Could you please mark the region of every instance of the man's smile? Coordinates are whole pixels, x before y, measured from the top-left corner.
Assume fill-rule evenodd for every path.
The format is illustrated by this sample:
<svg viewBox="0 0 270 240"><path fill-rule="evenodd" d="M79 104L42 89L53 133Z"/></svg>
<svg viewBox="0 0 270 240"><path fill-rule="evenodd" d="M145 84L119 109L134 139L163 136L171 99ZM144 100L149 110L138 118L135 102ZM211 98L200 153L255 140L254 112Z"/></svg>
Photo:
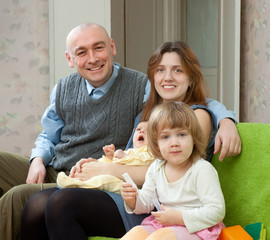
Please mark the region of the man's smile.
<svg viewBox="0 0 270 240"><path fill-rule="evenodd" d="M96 71L102 68L104 65L101 65L101 66L93 68L87 68L87 70L92 71Z"/></svg>

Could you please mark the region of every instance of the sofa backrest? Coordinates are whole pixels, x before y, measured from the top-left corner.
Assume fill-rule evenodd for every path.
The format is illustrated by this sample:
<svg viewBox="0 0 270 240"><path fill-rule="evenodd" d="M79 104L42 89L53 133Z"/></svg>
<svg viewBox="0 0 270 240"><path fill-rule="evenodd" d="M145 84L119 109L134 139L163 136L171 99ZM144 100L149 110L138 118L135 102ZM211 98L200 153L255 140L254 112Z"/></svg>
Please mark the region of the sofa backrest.
<svg viewBox="0 0 270 240"><path fill-rule="evenodd" d="M244 228L246 225L259 222L263 223L266 229L267 235L270 236L270 154L270 124L250 123L239 123L237 126L242 142L242 151L240 155L233 157L229 157L220 162L217 155L212 158L212 163L218 171L220 180L226 203L226 214L224 222L227 227L236 225L240 225Z"/></svg>

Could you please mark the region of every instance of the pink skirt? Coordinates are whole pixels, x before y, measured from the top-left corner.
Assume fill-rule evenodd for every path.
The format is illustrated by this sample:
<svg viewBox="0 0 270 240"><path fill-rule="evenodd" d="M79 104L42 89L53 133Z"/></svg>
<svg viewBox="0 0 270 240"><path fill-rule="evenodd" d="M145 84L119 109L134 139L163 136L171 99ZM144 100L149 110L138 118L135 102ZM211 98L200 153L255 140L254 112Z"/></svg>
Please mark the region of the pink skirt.
<svg viewBox="0 0 270 240"><path fill-rule="evenodd" d="M226 227L225 226L222 221L219 223L209 228L201 230L189 235L193 235L195 234L199 237L204 240L216 240L219 236L222 229ZM178 233L176 232L180 231L183 232L183 228L188 234L188 231L186 227L178 225L167 226L157 223L155 219L152 215L146 218L145 218L141 224L143 226L152 226L153 230L154 231L161 228L168 227L172 227L177 237Z"/></svg>

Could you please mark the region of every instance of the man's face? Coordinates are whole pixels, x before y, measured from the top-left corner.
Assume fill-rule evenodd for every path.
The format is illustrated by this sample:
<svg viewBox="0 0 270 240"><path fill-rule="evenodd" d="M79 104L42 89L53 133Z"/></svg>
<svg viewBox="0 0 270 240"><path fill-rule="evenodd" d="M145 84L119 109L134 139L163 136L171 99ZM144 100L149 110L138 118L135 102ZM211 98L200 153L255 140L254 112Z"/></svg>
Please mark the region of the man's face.
<svg viewBox="0 0 270 240"><path fill-rule="evenodd" d="M94 25L83 29L74 31L67 39L67 49L66 56L70 67L75 68L79 74L89 82L92 86L97 87L102 85L107 82L111 75L113 70L113 58L116 54L116 49L113 40L109 38L105 30L100 27Z"/></svg>

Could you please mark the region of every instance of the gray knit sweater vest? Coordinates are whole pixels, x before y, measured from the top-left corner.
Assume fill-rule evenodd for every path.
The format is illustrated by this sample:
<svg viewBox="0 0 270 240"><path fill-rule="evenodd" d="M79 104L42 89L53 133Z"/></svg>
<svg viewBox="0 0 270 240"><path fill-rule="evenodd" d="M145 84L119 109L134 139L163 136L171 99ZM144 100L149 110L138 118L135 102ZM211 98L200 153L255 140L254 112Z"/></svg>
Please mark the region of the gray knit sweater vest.
<svg viewBox="0 0 270 240"><path fill-rule="evenodd" d="M62 119L65 124L61 132L60 141L55 147L55 158L52 164L56 170L69 170L82 158L92 157L97 159L103 155L103 146L109 144L114 144L117 149L124 149L132 132L135 118L142 109L146 83L147 79L146 75L124 67L120 67L118 75L109 91L104 96L97 100L91 99L87 92L84 79L77 73L71 75L58 81L56 95L56 109L58 116Z"/></svg>

